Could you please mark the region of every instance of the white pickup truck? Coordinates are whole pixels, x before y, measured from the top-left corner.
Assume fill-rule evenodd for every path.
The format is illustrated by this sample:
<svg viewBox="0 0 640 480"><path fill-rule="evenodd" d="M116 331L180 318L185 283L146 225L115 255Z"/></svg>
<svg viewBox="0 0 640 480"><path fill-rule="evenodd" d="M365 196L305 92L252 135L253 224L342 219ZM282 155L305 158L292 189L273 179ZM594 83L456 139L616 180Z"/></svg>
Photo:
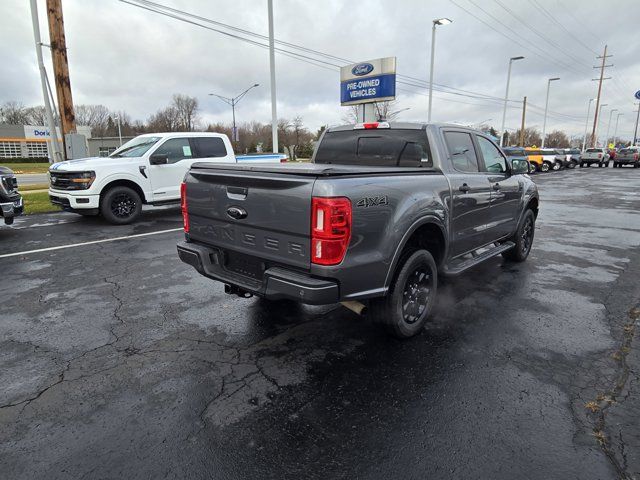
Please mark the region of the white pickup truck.
<svg viewBox="0 0 640 480"><path fill-rule="evenodd" d="M235 156L229 139L225 134L202 132L177 132L173 133L157 133L140 135L126 143L108 157L99 157L65 161L54 164L49 168L50 184L49 195L51 203L62 206L65 210L84 215L101 215L112 224L126 224L135 220L141 213L142 204L157 205L180 203L180 185L186 173L194 162L234 163L251 161L277 163L286 161L287 156L279 154Z"/></svg>

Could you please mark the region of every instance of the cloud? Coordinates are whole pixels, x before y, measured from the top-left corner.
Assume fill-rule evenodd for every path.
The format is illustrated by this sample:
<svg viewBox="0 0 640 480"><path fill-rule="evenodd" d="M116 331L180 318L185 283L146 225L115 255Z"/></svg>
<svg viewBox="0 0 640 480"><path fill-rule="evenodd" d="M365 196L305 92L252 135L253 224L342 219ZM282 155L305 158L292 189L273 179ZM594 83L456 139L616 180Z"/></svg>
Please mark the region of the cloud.
<svg viewBox="0 0 640 480"><path fill-rule="evenodd" d="M355 61L397 55L399 73L424 81L428 78L431 19L446 16L454 23L437 29L435 82L499 98L504 96L508 58L521 54L527 58L514 64L509 98L520 101L525 94L531 107L527 114L527 124L541 127L547 77L561 76L552 86L547 130L562 128L575 135L583 132L588 99L596 94L594 58L607 42L615 64L606 74L615 78L605 82L603 101L612 107L622 112L619 131L628 137L633 129L633 92L640 87L639 37L634 16L635 1L538 0L559 24L531 3L459 0L386 2L382 0L308 2L279 0L275 4L276 38ZM253 83L260 83L237 106L238 121L271 120L268 50L114 0L89 0L63 3L73 96L76 103L101 103L115 110L126 110L133 118L144 119L169 102L172 94L178 92L198 97L204 120L230 122L229 107L207 93L235 96ZM339 123L345 111L339 106L338 72L327 64L322 68L277 53L278 114L282 117L302 116L310 128ZM0 6L0 56L4 69L0 81L0 101L17 100L27 104L42 104L28 4L22 0L5 0ZM216 1L156 0L169 6L267 35L266 0ZM499 128L502 112L502 102L435 92L433 120L473 123L485 120ZM403 120L426 120L427 89L399 83L399 108L411 108L400 115ZM515 103L508 109L507 128L518 128L521 111ZM43 41L48 43L44 0L39 1ZM537 32L537 36L501 6L500 2ZM517 32L520 45L497 32L515 37L508 27ZM476 6L480 6L502 23L495 22ZM493 29L477 20L484 19Z"/></svg>

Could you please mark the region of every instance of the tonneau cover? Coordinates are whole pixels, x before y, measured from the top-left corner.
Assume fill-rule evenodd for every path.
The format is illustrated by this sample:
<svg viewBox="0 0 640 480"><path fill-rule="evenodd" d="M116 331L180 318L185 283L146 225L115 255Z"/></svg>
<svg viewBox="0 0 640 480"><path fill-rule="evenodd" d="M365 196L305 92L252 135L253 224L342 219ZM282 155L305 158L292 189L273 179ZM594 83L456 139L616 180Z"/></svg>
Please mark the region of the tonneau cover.
<svg viewBox="0 0 640 480"><path fill-rule="evenodd" d="M269 173L302 176L324 177L352 175L403 174L429 174L440 173L439 169L434 168L392 167L385 166L379 167L373 166L339 165L304 163L268 164L269 163L244 165L236 164L224 164L204 162L197 162L192 165L192 169L216 170L240 172L244 171L249 172Z"/></svg>

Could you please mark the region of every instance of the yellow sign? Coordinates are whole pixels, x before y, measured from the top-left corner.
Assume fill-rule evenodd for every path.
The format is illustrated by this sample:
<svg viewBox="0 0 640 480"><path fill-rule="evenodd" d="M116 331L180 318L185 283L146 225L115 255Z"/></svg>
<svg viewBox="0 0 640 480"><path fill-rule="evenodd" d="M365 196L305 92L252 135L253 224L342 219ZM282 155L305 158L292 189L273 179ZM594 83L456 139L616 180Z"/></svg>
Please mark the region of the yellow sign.
<svg viewBox="0 0 640 480"><path fill-rule="evenodd" d="M613 149L615 147L614 143L610 143L608 147L610 148L608 149Z"/></svg>

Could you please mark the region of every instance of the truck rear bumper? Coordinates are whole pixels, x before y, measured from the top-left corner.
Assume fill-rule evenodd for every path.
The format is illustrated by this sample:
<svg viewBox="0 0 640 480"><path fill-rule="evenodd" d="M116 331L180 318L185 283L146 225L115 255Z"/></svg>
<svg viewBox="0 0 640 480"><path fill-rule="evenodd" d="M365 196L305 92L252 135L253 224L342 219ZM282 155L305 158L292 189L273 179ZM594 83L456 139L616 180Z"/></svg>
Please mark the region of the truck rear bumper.
<svg viewBox="0 0 640 480"><path fill-rule="evenodd" d="M319 305L335 303L340 300L339 286L336 281L319 279L303 273L280 267L270 267L264 271L262 279L254 279L226 270L224 266L224 254L218 249L188 242L180 242L177 246L178 255L183 262L192 266L201 274L213 279L239 288L254 294L271 300L288 299L311 305Z"/></svg>

